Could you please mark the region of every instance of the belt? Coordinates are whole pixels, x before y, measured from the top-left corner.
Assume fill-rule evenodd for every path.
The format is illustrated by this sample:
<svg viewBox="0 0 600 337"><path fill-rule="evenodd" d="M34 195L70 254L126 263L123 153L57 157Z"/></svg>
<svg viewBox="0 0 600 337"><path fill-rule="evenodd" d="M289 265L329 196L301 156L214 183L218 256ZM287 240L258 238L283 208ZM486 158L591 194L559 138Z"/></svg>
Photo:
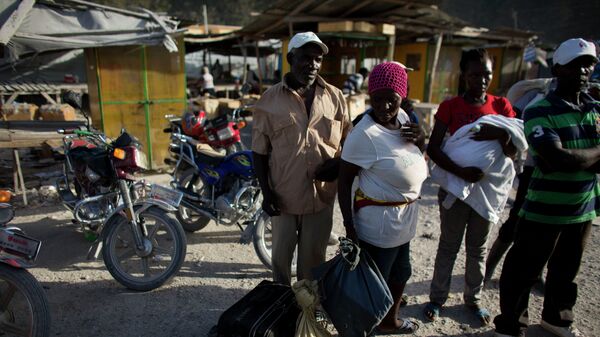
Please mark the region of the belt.
<svg viewBox="0 0 600 337"><path fill-rule="evenodd" d="M417 200L393 201L389 201L379 200L366 196L362 190L357 189L355 193L354 202L353 207L354 205L354 212L358 212L359 209L366 206L387 206L398 207L407 205L412 203Z"/></svg>

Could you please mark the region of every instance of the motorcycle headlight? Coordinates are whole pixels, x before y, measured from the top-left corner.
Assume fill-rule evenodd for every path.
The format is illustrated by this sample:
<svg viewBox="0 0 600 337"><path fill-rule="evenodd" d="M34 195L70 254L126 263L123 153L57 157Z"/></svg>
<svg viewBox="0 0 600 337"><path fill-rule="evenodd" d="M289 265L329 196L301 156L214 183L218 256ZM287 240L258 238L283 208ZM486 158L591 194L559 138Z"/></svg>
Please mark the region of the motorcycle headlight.
<svg viewBox="0 0 600 337"><path fill-rule="evenodd" d="M148 163L147 157L145 153L139 150L136 150L135 153L135 160L136 166L144 170L148 169L149 166Z"/></svg>

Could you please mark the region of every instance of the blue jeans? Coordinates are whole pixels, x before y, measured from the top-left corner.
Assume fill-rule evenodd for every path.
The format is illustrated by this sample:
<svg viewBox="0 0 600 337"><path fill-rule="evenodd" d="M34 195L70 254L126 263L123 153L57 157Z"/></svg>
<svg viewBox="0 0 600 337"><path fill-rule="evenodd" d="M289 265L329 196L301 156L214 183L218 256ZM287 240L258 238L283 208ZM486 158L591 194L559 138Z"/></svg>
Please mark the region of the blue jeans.
<svg viewBox="0 0 600 337"><path fill-rule="evenodd" d="M365 250L374 261L383 277L389 284L391 283L402 284L407 282L411 275L412 271L410 261L410 241L400 246L389 248L380 248L359 239L359 245L361 249Z"/></svg>

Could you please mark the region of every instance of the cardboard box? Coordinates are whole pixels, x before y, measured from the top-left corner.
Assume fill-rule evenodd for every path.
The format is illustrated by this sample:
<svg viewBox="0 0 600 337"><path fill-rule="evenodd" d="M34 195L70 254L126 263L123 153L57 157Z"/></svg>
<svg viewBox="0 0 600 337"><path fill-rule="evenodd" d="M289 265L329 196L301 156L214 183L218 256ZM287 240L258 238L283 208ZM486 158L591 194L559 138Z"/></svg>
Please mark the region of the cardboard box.
<svg viewBox="0 0 600 337"><path fill-rule="evenodd" d="M34 120L38 109L38 106L34 104L24 103L14 103L12 104L3 105L1 111L4 119L9 121L22 120Z"/></svg>
<svg viewBox="0 0 600 337"><path fill-rule="evenodd" d="M376 32L385 35L395 35L395 29L396 31L395 25L391 24L383 23L381 23L376 25Z"/></svg>
<svg viewBox="0 0 600 337"><path fill-rule="evenodd" d="M67 104L47 104L40 107L38 113L39 118L46 121L72 121L76 119L75 109L71 105Z"/></svg>
<svg viewBox="0 0 600 337"><path fill-rule="evenodd" d="M235 99L221 98L219 98L219 108L235 109L240 107L241 105L240 101Z"/></svg>
<svg viewBox="0 0 600 337"><path fill-rule="evenodd" d="M357 32L375 33L376 31L376 29L375 25L372 24L367 22L361 21L357 22L354 22L354 25L353 30Z"/></svg>
<svg viewBox="0 0 600 337"><path fill-rule="evenodd" d="M337 22L322 22L318 23L318 31L321 32L346 32L353 31L354 27L353 22L351 21L341 21Z"/></svg>
<svg viewBox="0 0 600 337"><path fill-rule="evenodd" d="M218 116L219 100L217 99L205 97L200 97L195 99L191 100L192 105L191 110L194 111L200 110L205 111L207 118L211 119Z"/></svg>
<svg viewBox="0 0 600 337"><path fill-rule="evenodd" d="M346 101L348 108L350 120L354 120L357 116L363 113L366 109L366 102L367 94L358 94L356 95L347 96Z"/></svg>

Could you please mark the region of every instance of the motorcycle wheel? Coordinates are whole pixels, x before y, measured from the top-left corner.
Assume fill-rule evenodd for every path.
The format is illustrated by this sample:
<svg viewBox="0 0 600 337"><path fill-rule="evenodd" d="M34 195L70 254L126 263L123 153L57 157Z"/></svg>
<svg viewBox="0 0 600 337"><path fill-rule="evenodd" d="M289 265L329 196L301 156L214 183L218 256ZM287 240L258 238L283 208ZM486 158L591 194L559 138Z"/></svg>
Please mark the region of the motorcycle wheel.
<svg viewBox="0 0 600 337"><path fill-rule="evenodd" d="M46 337L50 335L50 314L48 301L44 290L37 280L26 270L12 267L4 264L0 264L0 303L2 303L2 309L0 313L0 334L3 336L17 336Z"/></svg>
<svg viewBox="0 0 600 337"><path fill-rule="evenodd" d="M136 248L133 233L128 220L123 216L117 216L107 224L104 230L103 246L102 253L104 262L111 275L120 283L130 289L140 291L149 291L161 286L178 272L185 259L187 245L184 231L178 223L165 211L157 207L150 207L139 215L140 221L144 221L149 234L144 239L151 243L152 249L149 255L141 256Z"/></svg>
<svg viewBox="0 0 600 337"><path fill-rule="evenodd" d="M270 216L263 212L257 221L253 238L253 245L257 255L265 267L272 270L272 225ZM291 269L292 271L292 276L296 276L297 266L297 246L293 257Z"/></svg>
<svg viewBox="0 0 600 337"><path fill-rule="evenodd" d="M196 232L206 227L211 219L196 212L182 205L180 205L177 211L176 216L184 230L188 232ZM191 168L181 174L178 181L179 185L187 188L191 180L195 170ZM204 185L201 179L199 177L197 181L191 188L194 193L201 195L206 192L204 190Z"/></svg>

